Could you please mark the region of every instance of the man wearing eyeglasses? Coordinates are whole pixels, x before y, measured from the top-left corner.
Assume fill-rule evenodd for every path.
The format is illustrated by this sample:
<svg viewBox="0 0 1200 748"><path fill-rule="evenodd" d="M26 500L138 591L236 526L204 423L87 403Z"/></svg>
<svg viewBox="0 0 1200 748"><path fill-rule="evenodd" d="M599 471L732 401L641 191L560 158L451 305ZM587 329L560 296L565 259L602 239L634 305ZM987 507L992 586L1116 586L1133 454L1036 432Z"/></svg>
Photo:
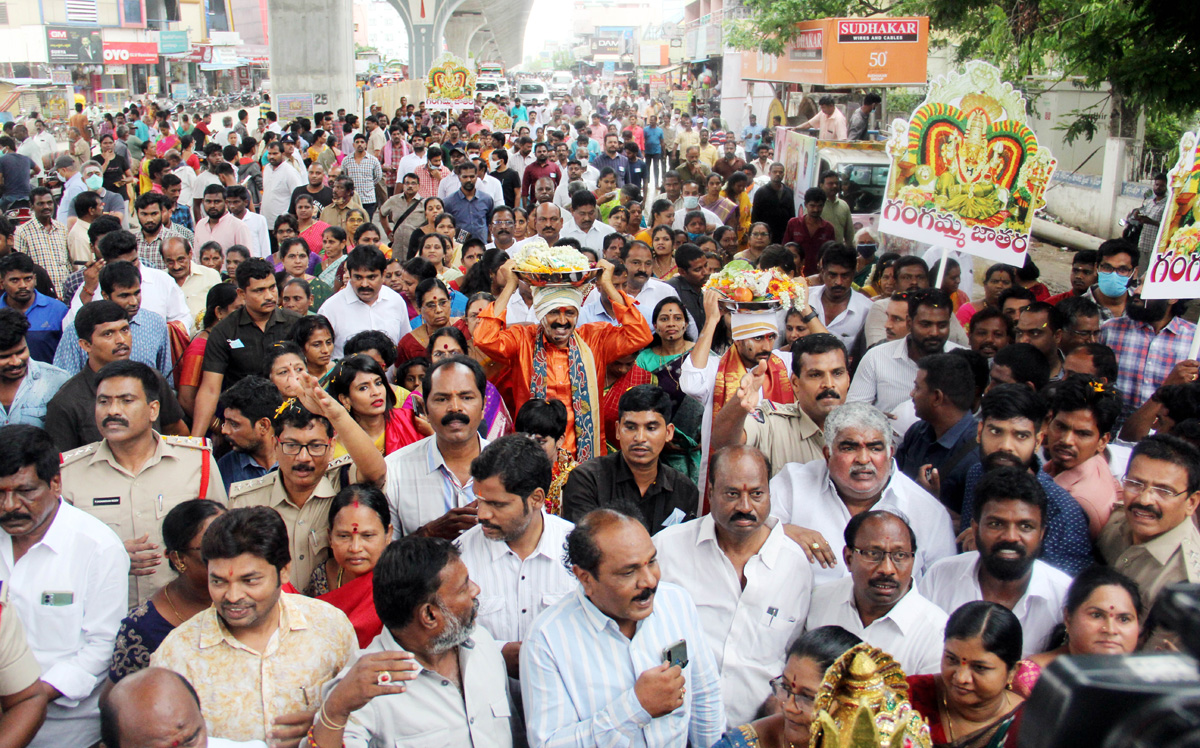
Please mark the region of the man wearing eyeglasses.
<svg viewBox="0 0 1200 748"><path fill-rule="evenodd" d="M1077 348L1084 345L1098 342L1101 322L1100 309L1093 301L1082 297L1072 297L1054 305L1065 318L1065 325L1059 349L1065 357Z"/></svg>
<svg viewBox="0 0 1200 748"><path fill-rule="evenodd" d="M1122 239L1114 239L1103 242L1098 249L1097 283L1083 295L1098 304L1101 311L1102 322L1125 314L1126 303L1128 299L1127 289L1136 276L1140 255L1138 248L1132 243Z"/></svg>
<svg viewBox="0 0 1200 748"><path fill-rule="evenodd" d="M1164 587L1175 583L1200 581L1200 532L1193 521L1193 515L1200 501L1200 452L1189 443L1170 435L1155 435L1138 442L1134 449L1122 485L1123 506L1114 510L1096 543L1105 562L1136 581L1142 593L1143 615L1150 610ZM1156 640L1164 638L1157 632L1146 645L1146 651L1154 651Z"/></svg>
<svg viewBox="0 0 1200 748"><path fill-rule="evenodd" d="M297 399L287 399L274 415L275 457L279 468L261 477L232 484L229 491L230 509L263 505L275 509L283 519L288 531L291 557L291 578L301 591L308 588L313 571L327 560L329 553L329 506L343 484L343 468L349 468L348 482L363 482L382 487L388 470L374 442L341 404L325 392L311 375L304 373L301 377L301 396ZM335 432L347 455L332 460Z"/></svg>
<svg viewBox="0 0 1200 748"><path fill-rule="evenodd" d="M948 615L966 603L980 600L997 603L1010 609L1021 623L1023 634L1023 656L1030 656L1047 650L1054 630L1061 622L1071 577L1040 560L1047 508L1046 496L1037 479L1027 471L1012 467L1002 467L988 473L976 488L977 501L972 526L977 550L944 559L933 565L921 581L921 590Z"/></svg>
<svg viewBox="0 0 1200 748"><path fill-rule="evenodd" d="M903 517L888 510L873 510L858 514L847 523L844 534L846 545L841 554L851 576L818 586L814 591L806 626L808 630L827 625L839 626L859 636L866 642L891 654L907 674L940 673L943 648L943 631L949 615L920 594L913 583L918 537Z"/></svg>

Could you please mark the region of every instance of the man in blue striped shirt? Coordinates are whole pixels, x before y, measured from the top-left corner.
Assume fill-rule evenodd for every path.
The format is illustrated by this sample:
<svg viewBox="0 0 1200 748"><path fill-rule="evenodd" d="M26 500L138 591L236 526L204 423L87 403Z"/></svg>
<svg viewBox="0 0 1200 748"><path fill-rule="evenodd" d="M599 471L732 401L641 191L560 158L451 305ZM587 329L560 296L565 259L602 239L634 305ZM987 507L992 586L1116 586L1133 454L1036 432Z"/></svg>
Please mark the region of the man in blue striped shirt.
<svg viewBox="0 0 1200 748"><path fill-rule="evenodd" d="M694 603L686 591L669 583L661 583L655 547L640 518L609 508L592 511L581 519L567 539L567 560L581 586L537 618L520 651L521 684L530 748L609 746L709 746L721 738L726 720L721 696L720 677ZM666 661L668 654L686 648L686 661L674 664Z"/></svg>

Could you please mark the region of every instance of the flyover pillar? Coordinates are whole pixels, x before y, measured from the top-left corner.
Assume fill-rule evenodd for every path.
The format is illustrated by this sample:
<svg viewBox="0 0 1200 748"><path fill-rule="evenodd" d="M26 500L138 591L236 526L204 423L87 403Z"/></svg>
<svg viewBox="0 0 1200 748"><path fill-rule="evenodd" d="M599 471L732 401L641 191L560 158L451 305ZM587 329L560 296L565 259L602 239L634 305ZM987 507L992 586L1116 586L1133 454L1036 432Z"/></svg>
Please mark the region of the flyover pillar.
<svg viewBox="0 0 1200 748"><path fill-rule="evenodd" d="M467 14L455 14L447 21L444 33L445 40L448 51L465 61L468 57L468 41L487 23L480 13L469 13Z"/></svg>
<svg viewBox="0 0 1200 748"><path fill-rule="evenodd" d="M351 0L327 0L321 3L313 3L306 0L272 0L268 5L271 90L273 103L280 94L312 94L314 111L344 109L357 112L358 102L354 70L355 51L353 39L353 17Z"/></svg>

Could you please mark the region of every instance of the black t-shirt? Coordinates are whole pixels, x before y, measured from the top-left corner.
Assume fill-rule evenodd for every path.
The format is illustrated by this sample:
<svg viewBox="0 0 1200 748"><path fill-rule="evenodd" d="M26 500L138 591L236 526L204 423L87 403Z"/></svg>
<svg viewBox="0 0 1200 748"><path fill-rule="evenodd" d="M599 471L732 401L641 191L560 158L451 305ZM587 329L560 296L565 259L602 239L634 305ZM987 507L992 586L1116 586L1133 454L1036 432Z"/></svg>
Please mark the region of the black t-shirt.
<svg viewBox="0 0 1200 748"><path fill-rule="evenodd" d="M330 186L325 186L316 193L309 192L308 185L302 185L293 191L288 212L295 216L296 208L296 201L299 196L307 194L314 202L314 218L319 217L321 210L333 203L333 195Z"/></svg>
<svg viewBox="0 0 1200 748"><path fill-rule="evenodd" d="M515 207L517 199L521 186L521 179L513 168L509 168L502 172L496 171L491 172L491 176L495 178L501 183L505 204L510 207Z"/></svg>
<svg viewBox="0 0 1200 748"><path fill-rule="evenodd" d="M0 172L3 176L3 197L18 199L28 199L30 194L30 179L33 161L24 155L13 152L0 157Z"/></svg>
<svg viewBox="0 0 1200 748"><path fill-rule="evenodd" d="M273 313L264 330L259 329L244 309L229 315L214 326L210 332L202 367L203 371L223 374L222 390L226 389L247 375L261 375L268 348L276 342L287 339L294 324L300 317L294 312L278 307Z"/></svg>
<svg viewBox="0 0 1200 748"><path fill-rule="evenodd" d="M125 189L117 184L124 176L126 171L130 168L128 161L123 157L114 153L113 157L103 172L103 185L105 190L116 194L124 198ZM98 155L91 160L104 167L103 155Z"/></svg>

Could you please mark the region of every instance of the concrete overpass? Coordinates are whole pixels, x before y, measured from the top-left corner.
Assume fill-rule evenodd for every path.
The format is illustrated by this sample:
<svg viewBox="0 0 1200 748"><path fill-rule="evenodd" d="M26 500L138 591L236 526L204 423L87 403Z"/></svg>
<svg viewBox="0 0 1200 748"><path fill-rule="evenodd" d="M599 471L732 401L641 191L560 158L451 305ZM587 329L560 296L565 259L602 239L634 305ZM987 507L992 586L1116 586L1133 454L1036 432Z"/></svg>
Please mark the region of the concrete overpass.
<svg viewBox="0 0 1200 748"><path fill-rule="evenodd" d="M326 3L313 4L304 0L273 0L268 4L272 94L313 94L315 110L354 107L354 50L351 0L331 0ZM463 59L500 60L508 69L522 62L525 32L532 6L532 0L387 0L395 8L408 33L411 77L424 77L444 48Z"/></svg>
<svg viewBox="0 0 1200 748"><path fill-rule="evenodd" d="M522 62L525 32L532 6L532 0L388 0L398 13L408 29L410 45L410 74L415 77L425 75L431 66L432 61L441 54L444 44L446 50L465 60L472 54L477 59L495 59L503 62L507 69Z"/></svg>

